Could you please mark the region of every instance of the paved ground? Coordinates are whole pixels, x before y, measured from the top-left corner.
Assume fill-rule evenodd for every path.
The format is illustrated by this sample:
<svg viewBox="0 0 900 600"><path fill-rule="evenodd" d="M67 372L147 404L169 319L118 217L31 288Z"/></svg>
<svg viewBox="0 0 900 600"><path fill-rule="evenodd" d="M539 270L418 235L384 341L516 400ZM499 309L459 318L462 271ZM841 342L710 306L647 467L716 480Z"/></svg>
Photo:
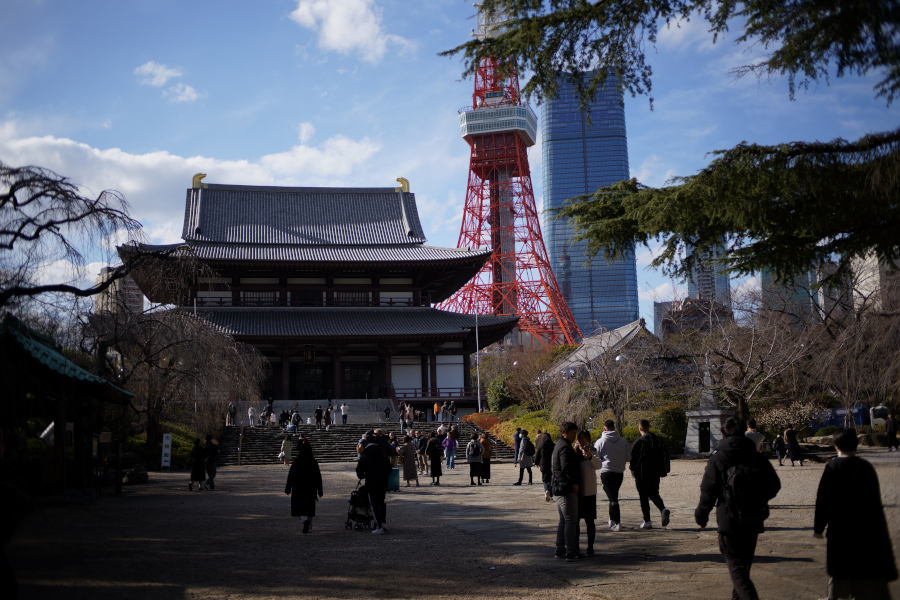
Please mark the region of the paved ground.
<svg viewBox="0 0 900 600"><path fill-rule="evenodd" d="M356 481L351 465L324 465L325 491L311 535L300 535L298 520L289 518L289 498L283 494L286 466L221 469L216 492L188 492L185 473L151 474L151 484L127 489L125 496L92 505L42 510L29 518L8 548L22 586L21 598L84 599L206 598L231 599L306 596L314 598L544 598L730 598L730 580L718 550L715 531L699 531L692 518L704 461L673 461L673 473L663 481L662 494L673 514L669 529L637 530L641 515L631 479L623 487L623 532L613 533L600 526L594 559L574 564L552 558L557 516L554 505L545 503L540 485L511 487L517 473L511 465L495 465L492 485L470 488L465 464L442 479L442 487L405 488L388 496L389 535L379 536L344 529L348 496ZM824 596L824 542L812 539L813 502L822 464L802 467L777 467L784 488L774 503L767 533L761 536L753 576L763 598L814 599ZM878 449L863 452L877 466L895 547L900 541L900 455ZM892 592L900 598L900 586L895 582ZM600 502L600 518L605 518L605 503Z"/></svg>

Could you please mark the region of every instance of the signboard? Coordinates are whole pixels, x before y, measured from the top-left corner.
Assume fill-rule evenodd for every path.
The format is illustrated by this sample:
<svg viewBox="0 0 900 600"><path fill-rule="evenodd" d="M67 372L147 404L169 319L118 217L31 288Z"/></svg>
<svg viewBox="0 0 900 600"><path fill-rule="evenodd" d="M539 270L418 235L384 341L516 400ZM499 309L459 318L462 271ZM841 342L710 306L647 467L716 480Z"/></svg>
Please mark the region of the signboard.
<svg viewBox="0 0 900 600"><path fill-rule="evenodd" d="M169 469L171 465L172 438L171 434L165 433L167 434L163 434L162 451L161 468L165 469Z"/></svg>

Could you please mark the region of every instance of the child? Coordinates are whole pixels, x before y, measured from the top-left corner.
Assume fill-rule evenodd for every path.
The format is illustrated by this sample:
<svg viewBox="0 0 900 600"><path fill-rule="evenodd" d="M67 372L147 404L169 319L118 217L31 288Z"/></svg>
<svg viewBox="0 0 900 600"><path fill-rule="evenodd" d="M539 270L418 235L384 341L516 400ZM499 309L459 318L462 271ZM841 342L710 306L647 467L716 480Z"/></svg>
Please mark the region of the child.
<svg viewBox="0 0 900 600"><path fill-rule="evenodd" d="M783 466L783 462L785 455L786 448L784 440L782 433L779 433L774 440L772 446L778 460L779 466Z"/></svg>

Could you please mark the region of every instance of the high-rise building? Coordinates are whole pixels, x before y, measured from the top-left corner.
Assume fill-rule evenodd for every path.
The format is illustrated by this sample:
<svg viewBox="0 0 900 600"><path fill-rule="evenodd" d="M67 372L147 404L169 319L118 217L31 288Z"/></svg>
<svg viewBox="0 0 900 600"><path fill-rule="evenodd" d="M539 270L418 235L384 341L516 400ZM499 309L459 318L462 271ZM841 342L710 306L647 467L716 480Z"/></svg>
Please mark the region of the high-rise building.
<svg viewBox="0 0 900 600"><path fill-rule="evenodd" d="M123 310L139 313L143 311L143 295L135 281L129 275L116 280L105 290L94 297L95 312L117 312ZM98 285L108 280L115 271L116 267L103 267L94 284Z"/></svg>
<svg viewBox="0 0 900 600"><path fill-rule="evenodd" d="M561 207L571 198L629 178L629 169L624 109L614 78L610 79L590 104L590 123L580 108L573 81L561 79L557 96L543 104L541 117L543 192L545 215L544 229L550 261L563 295L583 335L588 337L597 329L612 330L636 321L639 317L638 292L635 255L632 248L624 258L608 264L603 253L597 254L588 266L584 243L572 244L573 229L565 220L554 220L550 209Z"/></svg>
<svg viewBox="0 0 900 600"><path fill-rule="evenodd" d="M688 280L688 298L697 299L713 300L722 304L730 310L731 306L731 297L730 278L729 274L715 259L722 257L725 249L719 246L702 250L688 248L695 258L695 262Z"/></svg>
<svg viewBox="0 0 900 600"><path fill-rule="evenodd" d="M760 274L761 292L761 297L763 308L783 314L795 325L802 327L811 323L816 311L817 292L814 288L816 277L814 270L796 275L792 282L780 282L776 280L774 274L765 268Z"/></svg>

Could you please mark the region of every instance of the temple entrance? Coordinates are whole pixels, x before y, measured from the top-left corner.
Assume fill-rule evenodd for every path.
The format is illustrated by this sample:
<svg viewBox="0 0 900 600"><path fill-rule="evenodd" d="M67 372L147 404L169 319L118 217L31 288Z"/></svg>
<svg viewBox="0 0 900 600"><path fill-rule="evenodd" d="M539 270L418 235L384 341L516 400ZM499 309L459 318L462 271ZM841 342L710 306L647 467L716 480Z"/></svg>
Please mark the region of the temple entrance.
<svg viewBox="0 0 900 600"><path fill-rule="evenodd" d="M368 397L371 392L372 380L372 367L361 367L351 366L349 367L343 367L342 398L355 399L360 399Z"/></svg>
<svg viewBox="0 0 900 600"><path fill-rule="evenodd" d="M699 453L706 453L710 452L711 448L710 422L701 422L699 425Z"/></svg>
<svg viewBox="0 0 900 600"><path fill-rule="evenodd" d="M312 400L325 398L324 372L322 367L310 366L303 365L298 367L298 372L295 379L295 394L298 399L305 400Z"/></svg>

